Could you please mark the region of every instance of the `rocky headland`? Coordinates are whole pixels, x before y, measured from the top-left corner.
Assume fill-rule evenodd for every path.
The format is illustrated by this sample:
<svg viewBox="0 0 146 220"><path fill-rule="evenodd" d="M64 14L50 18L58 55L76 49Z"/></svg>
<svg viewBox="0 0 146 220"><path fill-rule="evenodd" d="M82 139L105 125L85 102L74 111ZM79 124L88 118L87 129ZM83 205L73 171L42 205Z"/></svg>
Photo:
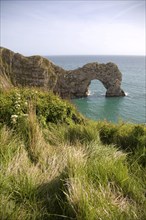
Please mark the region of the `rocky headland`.
<svg viewBox="0 0 146 220"><path fill-rule="evenodd" d="M61 97L65 98L69 97L70 98L86 97L88 94L88 89L90 84L92 80L96 79L100 81L106 89L106 97L122 96L126 96L124 92L121 88L122 75L118 68L116 64L112 63L102 64L96 63L98 62L89 63L80 68L73 70L66 70L54 64L50 61L43 57L39 56L34 56L26 57L18 53L14 53L14 52L8 49L1 47L0 50L0 74L1 86L5 83L4 78L9 79L14 86L40 87L46 90L51 90L55 93L59 94Z"/></svg>

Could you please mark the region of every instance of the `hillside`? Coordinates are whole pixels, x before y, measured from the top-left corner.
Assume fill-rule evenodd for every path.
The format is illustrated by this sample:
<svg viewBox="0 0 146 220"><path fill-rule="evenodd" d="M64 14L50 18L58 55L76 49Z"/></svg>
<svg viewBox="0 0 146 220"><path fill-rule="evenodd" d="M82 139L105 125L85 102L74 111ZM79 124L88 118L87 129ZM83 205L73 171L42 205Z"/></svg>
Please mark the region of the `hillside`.
<svg viewBox="0 0 146 220"><path fill-rule="evenodd" d="M43 220L59 220L63 219L86 220L146 220L146 150L145 146L146 140L146 127L142 125L128 124L121 122L115 125L104 121L95 122L87 120L80 115L72 104L59 98L53 94L34 88L33 89L27 88L20 89L16 88L8 88L4 91L0 90L0 145L1 165L0 182L1 188L0 192L1 196L0 206L0 219L5 220L30 220L34 219Z"/></svg>

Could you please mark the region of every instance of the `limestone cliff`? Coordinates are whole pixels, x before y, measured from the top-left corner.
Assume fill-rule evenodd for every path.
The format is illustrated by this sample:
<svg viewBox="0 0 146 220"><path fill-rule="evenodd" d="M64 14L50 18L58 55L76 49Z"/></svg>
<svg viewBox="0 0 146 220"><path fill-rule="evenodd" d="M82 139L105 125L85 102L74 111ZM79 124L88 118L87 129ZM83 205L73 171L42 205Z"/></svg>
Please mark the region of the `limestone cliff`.
<svg viewBox="0 0 146 220"><path fill-rule="evenodd" d="M1 47L0 50L0 76L5 76L10 79L14 86L30 86L41 87L47 90L51 90L55 93L57 93L62 97L68 97L72 98L79 97L83 97L87 96L88 92L88 88L92 80L96 79L102 82L102 83L107 90L106 95L107 97L118 96L125 96L124 92L121 88L122 75L118 68L115 64L111 63L103 64L95 63L97 62L87 64L80 68L73 70L67 71L60 67L55 65L51 62L45 58L38 56L25 57L22 55Z"/></svg>

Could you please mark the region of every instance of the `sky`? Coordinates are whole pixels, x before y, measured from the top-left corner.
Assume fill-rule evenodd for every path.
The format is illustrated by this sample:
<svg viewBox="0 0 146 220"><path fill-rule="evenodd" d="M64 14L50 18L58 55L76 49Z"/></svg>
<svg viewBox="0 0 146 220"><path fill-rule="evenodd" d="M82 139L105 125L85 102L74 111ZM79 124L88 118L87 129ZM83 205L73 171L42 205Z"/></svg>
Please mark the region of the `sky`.
<svg viewBox="0 0 146 220"><path fill-rule="evenodd" d="M24 0L0 0L1 7L0 45L27 56L36 54L45 55L146 55L145 34L146 30L145 29L145 12L146 0L141 0L136 1L130 0L101 0L103 1L97 0L65 0L67 1L59 0L37 0Z"/></svg>

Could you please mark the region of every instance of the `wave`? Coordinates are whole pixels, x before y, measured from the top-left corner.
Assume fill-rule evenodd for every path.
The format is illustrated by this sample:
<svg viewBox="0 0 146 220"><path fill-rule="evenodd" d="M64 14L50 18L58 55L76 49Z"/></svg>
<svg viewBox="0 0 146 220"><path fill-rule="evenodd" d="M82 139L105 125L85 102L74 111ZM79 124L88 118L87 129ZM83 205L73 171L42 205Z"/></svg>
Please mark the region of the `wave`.
<svg viewBox="0 0 146 220"><path fill-rule="evenodd" d="M100 93L100 94L96 91L92 90L94 91L89 90L87 94L87 96L105 96L105 93ZM129 93L127 92L125 92L125 96L129 96Z"/></svg>
<svg viewBox="0 0 146 220"><path fill-rule="evenodd" d="M88 90L87 95L87 96L91 96L95 94L95 92Z"/></svg>
<svg viewBox="0 0 146 220"><path fill-rule="evenodd" d="M94 97L92 96L99 97L103 97L104 96L105 98L105 93L99 93L98 91L94 90L91 91L90 89L87 94L88 97Z"/></svg>

